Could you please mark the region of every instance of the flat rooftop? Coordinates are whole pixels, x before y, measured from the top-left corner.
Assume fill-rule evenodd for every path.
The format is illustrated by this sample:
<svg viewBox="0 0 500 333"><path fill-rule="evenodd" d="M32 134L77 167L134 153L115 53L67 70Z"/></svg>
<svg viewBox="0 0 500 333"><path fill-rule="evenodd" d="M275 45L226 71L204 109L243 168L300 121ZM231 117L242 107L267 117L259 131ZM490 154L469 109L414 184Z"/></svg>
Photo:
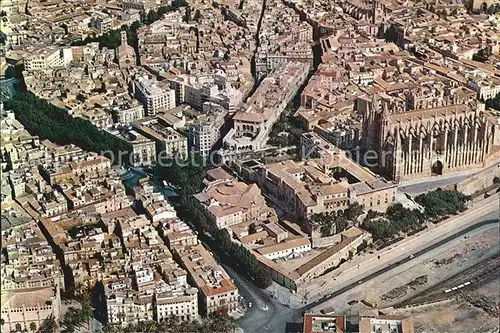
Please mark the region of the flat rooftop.
<svg viewBox="0 0 500 333"><path fill-rule="evenodd" d="M304 316L303 333L324 333L329 332L336 333L340 333L344 332L345 326L345 318L342 316L327 315L305 314Z"/></svg>

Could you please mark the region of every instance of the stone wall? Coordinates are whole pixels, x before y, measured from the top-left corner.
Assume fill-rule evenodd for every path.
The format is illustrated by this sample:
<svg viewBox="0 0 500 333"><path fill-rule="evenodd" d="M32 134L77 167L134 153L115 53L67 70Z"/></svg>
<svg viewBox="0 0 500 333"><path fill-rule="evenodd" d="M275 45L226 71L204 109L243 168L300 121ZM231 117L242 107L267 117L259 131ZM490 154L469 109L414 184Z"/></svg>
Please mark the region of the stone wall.
<svg viewBox="0 0 500 333"><path fill-rule="evenodd" d="M475 193L488 188L493 185L493 180L496 176L500 178L500 163L497 162L493 165L477 173L463 181L455 185L455 189L467 195L472 195Z"/></svg>
<svg viewBox="0 0 500 333"><path fill-rule="evenodd" d="M315 248L322 248L334 245L342 241L342 238L340 233L327 237L313 237L312 240L312 247Z"/></svg>

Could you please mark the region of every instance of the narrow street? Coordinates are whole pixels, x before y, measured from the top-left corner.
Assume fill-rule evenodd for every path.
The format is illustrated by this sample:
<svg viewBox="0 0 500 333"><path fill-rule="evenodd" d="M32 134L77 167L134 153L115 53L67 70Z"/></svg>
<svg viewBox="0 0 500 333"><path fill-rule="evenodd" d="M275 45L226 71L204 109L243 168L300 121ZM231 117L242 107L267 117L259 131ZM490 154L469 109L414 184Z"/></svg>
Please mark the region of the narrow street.
<svg viewBox="0 0 500 333"><path fill-rule="evenodd" d="M232 277L239 290L241 296L243 296L247 307L246 313L242 319L240 325L245 333L263 333L268 332L272 333L279 332L283 332L287 322L301 321L302 312L298 309L292 309L285 306L269 296L266 292L256 287L246 279L242 277L229 267L225 265L223 265L228 274ZM248 307L249 302L252 302L252 308Z"/></svg>
<svg viewBox="0 0 500 333"><path fill-rule="evenodd" d="M248 95L248 97L252 96L255 91L259 85L260 83L260 79L257 75L256 63L256 59L258 51L260 44L260 33L263 19L266 7L266 0L262 0L262 7L257 25L257 29L256 33L254 37L255 39L255 47L252 58L251 59L251 69L252 75L254 78L254 86L251 91Z"/></svg>

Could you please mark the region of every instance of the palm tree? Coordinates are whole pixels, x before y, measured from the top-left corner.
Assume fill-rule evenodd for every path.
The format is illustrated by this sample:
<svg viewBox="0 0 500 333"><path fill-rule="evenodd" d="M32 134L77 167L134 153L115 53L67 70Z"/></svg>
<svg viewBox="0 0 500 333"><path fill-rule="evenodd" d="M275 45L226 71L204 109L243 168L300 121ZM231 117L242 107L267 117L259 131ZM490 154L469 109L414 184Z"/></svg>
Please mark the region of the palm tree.
<svg viewBox="0 0 500 333"><path fill-rule="evenodd" d="M323 237L327 237L332 235L333 221L332 215L336 214L333 212L330 214L324 213L314 214L311 218L311 222L312 220L313 224L320 227L321 236Z"/></svg>
<svg viewBox="0 0 500 333"><path fill-rule="evenodd" d="M42 333L54 333L58 331L59 326L55 319L55 318L52 314L44 320L41 325L39 329L39 332Z"/></svg>

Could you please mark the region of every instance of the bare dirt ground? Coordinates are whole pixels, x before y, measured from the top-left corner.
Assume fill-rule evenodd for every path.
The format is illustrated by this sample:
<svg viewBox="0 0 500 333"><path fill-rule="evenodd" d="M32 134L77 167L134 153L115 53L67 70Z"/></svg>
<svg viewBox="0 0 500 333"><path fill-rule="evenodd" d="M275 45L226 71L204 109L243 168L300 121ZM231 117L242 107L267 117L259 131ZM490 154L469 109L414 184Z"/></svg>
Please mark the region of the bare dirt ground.
<svg viewBox="0 0 500 333"><path fill-rule="evenodd" d="M379 303L381 307L393 305L395 303L411 297L421 292L427 288L446 279L448 277L458 273L499 251L499 236L495 229L485 231L473 236L456 240L453 247L433 257L426 260L418 266L413 267L383 281L377 281L377 285L370 288L373 295L366 295L373 298L379 298Z"/></svg>
<svg viewBox="0 0 500 333"><path fill-rule="evenodd" d="M457 299L444 302L405 309L396 310L397 314L414 316L415 333L428 333L433 332L438 333L487 333L500 332L500 321L498 310L500 302L500 279L498 278L473 291L468 292L468 300L462 299Z"/></svg>
<svg viewBox="0 0 500 333"><path fill-rule="evenodd" d="M351 313L356 316L360 308L366 308L360 301L364 298L368 298L377 302L379 308L389 307L412 298L432 286L440 283L499 252L500 247L498 231L498 226L487 226L471 233L466 237L457 238L444 246L397 268L389 273L384 274L328 301L318 306L316 310L329 306L334 307L337 313ZM455 331L429 330L427 332L458 332L469 333L474 331L459 328ZM443 312L435 317L446 323L450 322L447 313ZM500 294L493 289L494 284L487 284L491 290L484 289L483 293ZM456 318L466 318L466 312L462 315L458 314ZM357 303L349 305L348 302L357 300ZM474 311L469 315L474 316ZM480 309L475 312L480 313Z"/></svg>

